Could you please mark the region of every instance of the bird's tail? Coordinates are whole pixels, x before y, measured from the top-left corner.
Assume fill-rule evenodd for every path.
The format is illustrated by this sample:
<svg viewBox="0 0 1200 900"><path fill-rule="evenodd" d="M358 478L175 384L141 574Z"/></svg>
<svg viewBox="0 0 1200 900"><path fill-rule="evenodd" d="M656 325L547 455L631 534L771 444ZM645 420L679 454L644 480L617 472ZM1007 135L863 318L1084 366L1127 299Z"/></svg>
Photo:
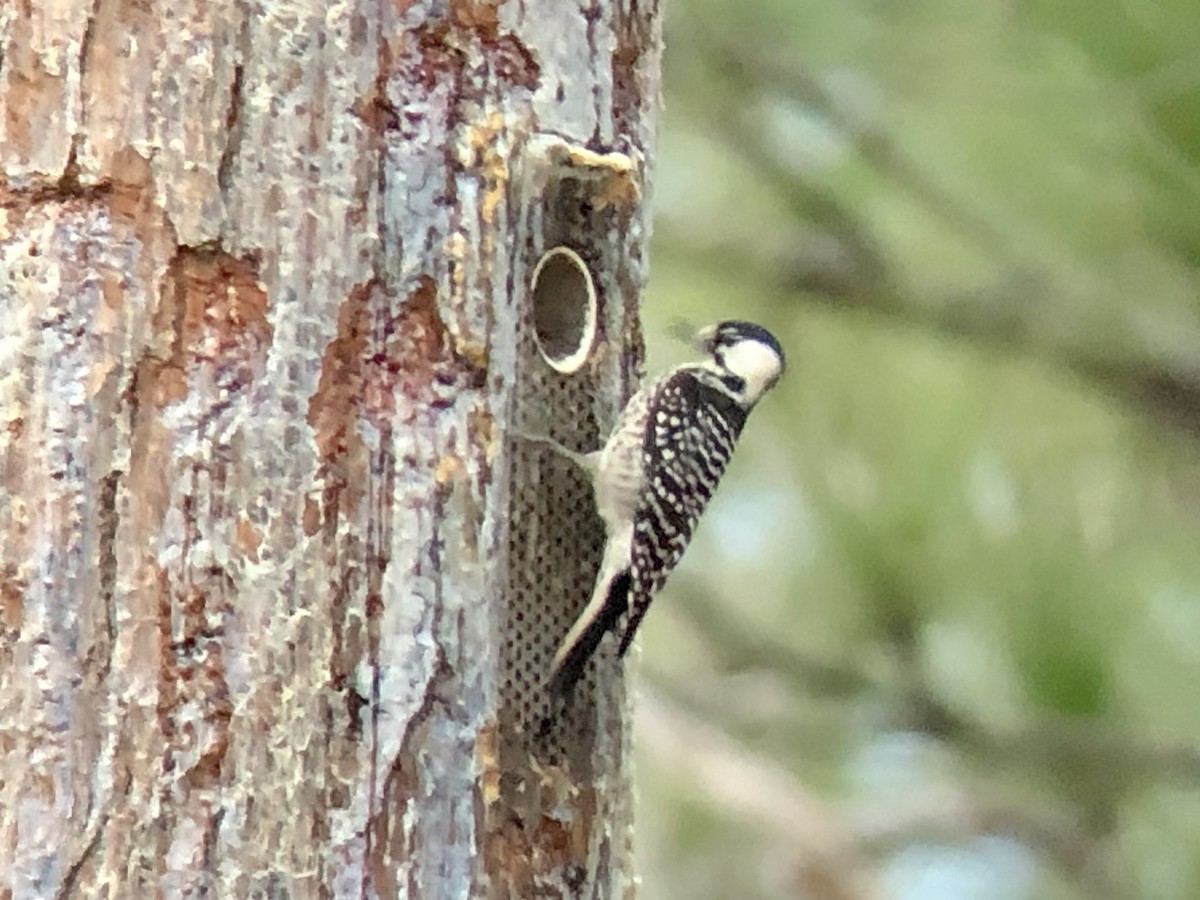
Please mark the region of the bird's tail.
<svg viewBox="0 0 1200 900"><path fill-rule="evenodd" d="M599 578L591 600L560 645L555 657L547 689L556 702L563 704L568 702L589 661L606 633L614 631L627 610L631 576L630 569L623 568L610 577Z"/></svg>

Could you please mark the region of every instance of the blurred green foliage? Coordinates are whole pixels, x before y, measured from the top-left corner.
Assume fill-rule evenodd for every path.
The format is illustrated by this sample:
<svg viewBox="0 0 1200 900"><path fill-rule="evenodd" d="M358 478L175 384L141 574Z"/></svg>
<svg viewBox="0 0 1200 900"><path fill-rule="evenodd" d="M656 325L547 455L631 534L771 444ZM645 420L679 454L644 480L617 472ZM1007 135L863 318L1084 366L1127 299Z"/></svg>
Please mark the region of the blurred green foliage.
<svg viewBox="0 0 1200 900"><path fill-rule="evenodd" d="M644 312L652 370L688 355L668 334L675 322L747 317L777 330L790 354L788 377L755 414L713 511L645 629L643 676L655 700L715 724L757 761L791 774L797 791L824 803L890 897L1200 898L1200 329L1200 6L1182 0L1153 4L982 3L960 0L915 3L698 0L669 6L666 103L656 181L656 241ZM681 775L667 752L643 749L642 864L647 898L862 897L805 875L795 839L704 799L715 793ZM951 887L905 886L903 861L929 849ZM950 877L964 853L991 871L973 893ZM1016 878L991 839L1028 862L1031 875ZM960 799L959 818L935 815L947 790ZM930 813L909 827L895 810L910 807ZM905 735L904 754L879 753Z"/></svg>

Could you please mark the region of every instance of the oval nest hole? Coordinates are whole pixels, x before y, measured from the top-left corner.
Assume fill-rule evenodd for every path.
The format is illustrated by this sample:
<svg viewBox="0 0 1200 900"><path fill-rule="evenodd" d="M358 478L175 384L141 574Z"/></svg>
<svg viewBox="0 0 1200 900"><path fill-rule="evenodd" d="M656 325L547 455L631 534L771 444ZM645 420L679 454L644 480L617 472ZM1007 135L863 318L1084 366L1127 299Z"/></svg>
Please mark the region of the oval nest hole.
<svg viewBox="0 0 1200 900"><path fill-rule="evenodd" d="M568 374L578 371L588 359L595 340L598 314L596 293L591 275L583 259L571 249L560 245L544 254L534 271L532 282L532 294L534 329L539 349L546 362L557 371Z"/></svg>

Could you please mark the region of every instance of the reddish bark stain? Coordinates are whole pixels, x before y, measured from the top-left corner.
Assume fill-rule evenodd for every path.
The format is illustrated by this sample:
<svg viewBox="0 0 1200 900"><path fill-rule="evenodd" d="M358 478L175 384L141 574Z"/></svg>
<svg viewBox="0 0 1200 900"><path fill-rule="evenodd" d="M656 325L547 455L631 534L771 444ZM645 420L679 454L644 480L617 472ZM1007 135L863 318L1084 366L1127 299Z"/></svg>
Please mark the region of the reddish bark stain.
<svg viewBox="0 0 1200 900"><path fill-rule="evenodd" d="M316 534L320 527L321 516L319 503L314 498L306 496L302 516L302 526L306 536L311 537Z"/></svg>
<svg viewBox="0 0 1200 900"><path fill-rule="evenodd" d="M411 803L421 803L421 770L425 764L422 748L428 747L428 737L431 721L444 715L446 708L447 682L453 675L443 656L439 654L425 692L422 705L411 717L397 753L387 775L378 809L374 811L367 823L368 847L365 863L375 882L379 896L424 897L430 884L417 883L417 866L410 867L408 883L402 886L396 877L397 863L421 857L424 849L419 831L410 829L406 814ZM451 834L448 839L452 842L457 839Z"/></svg>
<svg viewBox="0 0 1200 900"><path fill-rule="evenodd" d="M214 789L220 782L222 767L230 742L229 726L233 710L225 674L223 643L206 625L211 606L225 604L228 585L223 585L219 576L204 588L192 584L181 593L172 590L165 575L160 581L158 634L160 655L157 719L164 744L164 769L189 790ZM191 720L180 720L180 711L185 707L191 716L198 708L208 729L201 733ZM193 760L192 755L198 748L201 753ZM206 738L202 747L196 744Z"/></svg>
<svg viewBox="0 0 1200 900"><path fill-rule="evenodd" d="M375 286L370 283L355 288L343 302L339 311L336 336L326 347L321 366L321 373L317 389L308 402L307 421L313 430L319 456L326 463L330 463L349 452L361 453L361 440L353 428L362 392L364 359L370 328L370 298Z"/></svg>
<svg viewBox="0 0 1200 900"><path fill-rule="evenodd" d="M643 118L645 109L658 98L646 95L646 83L640 71L643 67L646 54L655 50L655 34L651 26L652 17L641 14L635 9L624 13L618 12L615 21L616 43L612 59L613 99L613 117L619 133L626 135L638 135L644 126Z"/></svg>
<svg viewBox="0 0 1200 900"><path fill-rule="evenodd" d="M369 847L366 863L380 897L397 897L409 895L397 878L397 862L411 859L416 849L415 841L407 836L403 821L408 806L417 789L416 767L417 760L406 747L402 747L400 755L389 772L383 791L385 801L368 823ZM414 896L422 896L419 890Z"/></svg>
<svg viewBox="0 0 1200 900"><path fill-rule="evenodd" d="M472 0L451 0L450 5L451 16L455 24L461 28L478 32L482 35L494 36L499 26L499 18L498 7L496 3L483 2L472 2Z"/></svg>
<svg viewBox="0 0 1200 900"><path fill-rule="evenodd" d="M120 273L108 271L102 274L101 295L105 307L114 312L119 311L123 306L125 292Z"/></svg>
<svg viewBox="0 0 1200 900"><path fill-rule="evenodd" d="M40 55L33 50L32 18L28 11L14 17L8 44L9 53L5 68L7 76L6 84L0 87L5 92L5 137L10 149L16 149L22 160L28 160L36 144L41 126L50 111L47 107L59 93L57 82L63 77L46 70Z"/></svg>
<svg viewBox="0 0 1200 900"><path fill-rule="evenodd" d="M223 766L230 744L230 726L233 708L225 673L224 644L218 639L210 639L188 659L185 683L187 698L193 705L203 710L203 718L209 729L202 751L187 773L188 786L194 790L214 789L221 783Z"/></svg>
<svg viewBox="0 0 1200 900"><path fill-rule="evenodd" d="M239 515L235 529L235 546L243 557L247 558L254 562L259 562L258 550L262 542L262 537L244 513Z"/></svg>
<svg viewBox="0 0 1200 900"><path fill-rule="evenodd" d="M360 105L362 119L376 134L393 129L414 140L427 140L427 129L443 133L467 119L463 107L477 108L480 100L489 95L503 96L510 85L533 91L539 83L540 67L531 51L513 34L500 31L497 3L452 0L447 17L401 32L391 44L385 42L380 48L379 75L370 95ZM483 55L486 65L468 70L469 56L462 48L473 45Z"/></svg>
<svg viewBox="0 0 1200 900"><path fill-rule="evenodd" d="M543 812L531 826L524 825L516 812L503 812L503 799L488 812L496 819L488 828L484 841L485 866L493 884L503 884L511 897L537 896L546 885L560 882L569 885L578 877L588 858L589 838L596 812L595 792L581 783L579 794L574 801L575 813L568 821ZM545 796L542 804L550 802Z"/></svg>
<svg viewBox="0 0 1200 900"><path fill-rule="evenodd" d="M533 55L523 43L510 33L497 36L485 52L498 78L502 81L533 91L538 87L541 71Z"/></svg>
<svg viewBox="0 0 1200 900"><path fill-rule="evenodd" d="M458 363L450 349L448 334L437 309L437 289L432 277L422 275L413 291L398 303L373 282L355 289L343 302L339 315L336 337L326 346L317 390L309 400L307 420L314 432L318 453L328 467L352 457L360 457L364 451L354 426L360 416L380 425L392 425L398 412L397 398L403 398L407 416L434 398L438 385L458 382Z"/></svg>
<svg viewBox="0 0 1200 900"><path fill-rule="evenodd" d="M16 567L10 564L0 574L0 627L9 632L17 632L23 624L24 598L29 586L18 574Z"/></svg>
<svg viewBox="0 0 1200 900"><path fill-rule="evenodd" d="M191 250L177 255L170 274L182 301L182 326L179 336L181 350L195 361L204 360L220 362L226 354L263 351L270 342L272 330L267 319L268 298L255 270L249 263L219 251Z"/></svg>
<svg viewBox="0 0 1200 900"><path fill-rule="evenodd" d="M353 506L360 501L368 467L366 449L356 427L361 412L365 360L372 331L372 302L377 286L373 282L355 288L341 304L335 337L325 348L317 389L309 400L306 420L313 431L315 444L322 464L319 481L324 483L320 501L306 497L302 523L306 535L313 536L325 525L330 540L335 535L337 522L344 503Z"/></svg>
<svg viewBox="0 0 1200 900"><path fill-rule="evenodd" d="M532 91L537 87L540 69L532 53L514 34L500 31L499 3L484 0L450 0L450 19L456 33L456 43L460 45L471 39L477 40L488 65L484 78L473 77L478 90L513 85ZM488 75L502 84L488 85Z"/></svg>
<svg viewBox="0 0 1200 900"><path fill-rule="evenodd" d="M396 54L397 73L405 84L432 91L452 80L460 89L466 62L466 55L454 45L454 38L447 22L441 22L414 30L406 35L403 52ZM451 94L456 96L461 92L457 88Z"/></svg>
<svg viewBox="0 0 1200 900"><path fill-rule="evenodd" d="M204 365L216 370L214 379L227 386L246 387L263 363L273 332L267 318L268 298L251 263L215 250L183 249L170 261L154 329L172 345L167 359L151 355L142 361L136 379L138 397L160 408L187 397L191 371Z"/></svg>
<svg viewBox="0 0 1200 900"><path fill-rule="evenodd" d="M511 819L488 833L485 839L485 866L492 884L497 886L502 885L507 889L507 896L523 897L532 896L533 881L532 846L530 839L518 822Z"/></svg>
<svg viewBox="0 0 1200 900"><path fill-rule="evenodd" d="M437 288L432 278L424 275L402 305L400 314L389 325L382 352L372 357L365 394L366 407L374 414L395 414L397 396L405 398L406 415L411 418L422 405L434 402L438 382L449 383L456 380L457 373L446 328L437 309Z"/></svg>
<svg viewBox="0 0 1200 900"><path fill-rule="evenodd" d="M364 602L364 611L368 619L373 622L377 621L382 614L384 607L381 594L377 591L369 591Z"/></svg>
<svg viewBox="0 0 1200 900"><path fill-rule="evenodd" d="M154 204L153 193L150 189L152 181L152 173L149 160L130 148L125 148L114 155L110 172L109 208L114 220L129 222L135 226L144 225L151 220L150 212Z"/></svg>
<svg viewBox="0 0 1200 900"><path fill-rule="evenodd" d="M174 741L176 729L172 713L178 703L179 668L173 651L171 638L172 604L171 591L167 575L160 567L155 567L156 580L154 601L157 613L154 623L157 638L159 687L157 698L156 712L162 739L168 746Z"/></svg>

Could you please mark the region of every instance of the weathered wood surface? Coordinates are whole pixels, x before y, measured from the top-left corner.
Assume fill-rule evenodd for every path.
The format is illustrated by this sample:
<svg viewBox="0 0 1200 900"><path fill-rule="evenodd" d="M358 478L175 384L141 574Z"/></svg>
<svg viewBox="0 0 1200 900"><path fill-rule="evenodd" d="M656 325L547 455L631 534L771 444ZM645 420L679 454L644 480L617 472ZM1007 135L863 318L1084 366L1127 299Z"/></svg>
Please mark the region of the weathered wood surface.
<svg viewBox="0 0 1200 900"><path fill-rule="evenodd" d="M660 57L658 3L450 2L19 0L0 12L0 897L435 897L630 896L626 739L603 742L610 723L592 729L588 771L536 764L499 673L509 576L505 543L518 471L503 438L509 412L519 402L525 284L548 235L584 243L605 303L606 342L594 368L599 418L618 403L638 351L635 304L643 279ZM558 152L573 144L630 164L587 182L615 216L546 228L539 195L552 180L611 159ZM514 797L511 779L546 785L542 798ZM619 686L597 715L622 716Z"/></svg>

